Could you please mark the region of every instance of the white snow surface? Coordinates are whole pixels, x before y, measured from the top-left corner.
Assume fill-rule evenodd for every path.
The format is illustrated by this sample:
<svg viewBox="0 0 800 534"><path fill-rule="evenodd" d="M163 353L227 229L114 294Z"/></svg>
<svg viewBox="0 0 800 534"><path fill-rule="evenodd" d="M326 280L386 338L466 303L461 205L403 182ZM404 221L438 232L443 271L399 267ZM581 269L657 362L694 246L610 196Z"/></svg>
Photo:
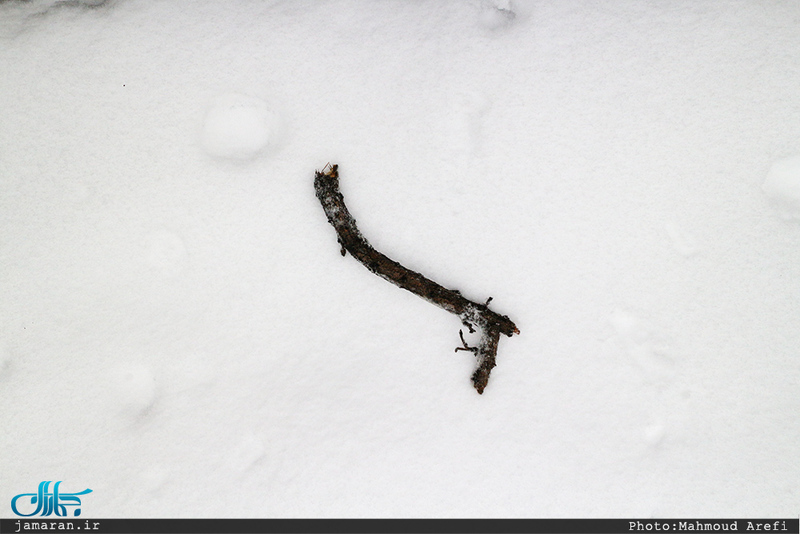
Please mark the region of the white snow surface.
<svg viewBox="0 0 800 534"><path fill-rule="evenodd" d="M82 517L794 517L800 504L800 233L797 165L772 166L800 152L800 2L683 1L435 2L167 2L143 0L0 2L0 514L11 517L10 500L45 480L62 480L67 491L94 490L83 498ZM459 319L369 273L349 256L344 259L311 186L315 169L337 162L343 191L361 230L378 250L477 301L493 296L492 308L513 318L522 334L501 340L497 366L483 396L471 388L472 354L457 352ZM782 217L772 206L775 197L794 217Z"/></svg>
<svg viewBox="0 0 800 534"><path fill-rule="evenodd" d="M772 166L763 185L763 190L778 212L786 219L800 219L800 155L795 155L775 162Z"/></svg>
<svg viewBox="0 0 800 534"><path fill-rule="evenodd" d="M209 110L203 125L202 146L210 155L233 160L247 160L256 157L270 145L273 139L280 138L277 119L263 100L245 95L233 93L219 96Z"/></svg>

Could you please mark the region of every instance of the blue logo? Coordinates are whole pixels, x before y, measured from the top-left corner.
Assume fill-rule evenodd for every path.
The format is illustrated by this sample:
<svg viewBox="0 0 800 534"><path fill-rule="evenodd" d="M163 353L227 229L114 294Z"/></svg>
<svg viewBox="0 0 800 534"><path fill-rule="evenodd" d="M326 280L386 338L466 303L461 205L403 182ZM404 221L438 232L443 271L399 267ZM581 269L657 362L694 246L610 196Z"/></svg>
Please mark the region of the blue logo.
<svg viewBox="0 0 800 534"><path fill-rule="evenodd" d="M18 516L29 517L39 514L42 516L49 516L54 514L57 516L67 516L67 506L72 506L76 507L73 511L73 516L78 517L81 513L81 499L77 496L92 493L92 489L86 489L80 492L74 493L63 493L58 490L62 481L55 482L52 493L48 492L51 481L44 481L39 484L37 493L24 494L20 494L14 497L11 502L12 511ZM30 505L36 505L35 510L31 513L22 513L17 510L17 501L24 497L30 497Z"/></svg>

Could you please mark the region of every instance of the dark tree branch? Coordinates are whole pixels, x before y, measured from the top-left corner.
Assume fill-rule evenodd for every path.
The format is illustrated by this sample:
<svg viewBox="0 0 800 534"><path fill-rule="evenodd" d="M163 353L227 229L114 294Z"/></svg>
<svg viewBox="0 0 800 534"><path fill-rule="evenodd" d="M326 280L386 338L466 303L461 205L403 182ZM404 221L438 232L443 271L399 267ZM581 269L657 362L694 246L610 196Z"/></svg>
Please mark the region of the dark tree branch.
<svg viewBox="0 0 800 534"><path fill-rule="evenodd" d="M472 377L475 389L482 394L495 363L500 334L511 336L520 332L507 316L498 314L488 308L491 297L483 305L466 299L456 290L447 289L417 272L410 270L374 249L361 234L345 203L339 188L338 165L327 165L322 171L316 171L314 184L317 197L321 203L329 222L336 231L343 256L348 252L372 272L392 283L411 292L459 317L472 333L475 326L481 330L481 338L477 347L469 347L460 332L463 348L456 349L474 352L478 359L478 367Z"/></svg>

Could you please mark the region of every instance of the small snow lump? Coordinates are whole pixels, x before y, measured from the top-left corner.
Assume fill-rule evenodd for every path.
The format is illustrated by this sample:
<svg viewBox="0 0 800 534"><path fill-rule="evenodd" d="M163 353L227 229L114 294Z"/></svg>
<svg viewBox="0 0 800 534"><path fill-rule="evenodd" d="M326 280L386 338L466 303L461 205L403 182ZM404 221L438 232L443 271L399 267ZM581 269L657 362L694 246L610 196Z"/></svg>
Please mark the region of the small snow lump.
<svg viewBox="0 0 800 534"><path fill-rule="evenodd" d="M228 93L218 97L212 104L207 112L203 126L201 141L203 149L212 156L230 160L247 161L255 158L276 144L279 134L279 121L275 112L261 99L237 93Z"/></svg>
<svg viewBox="0 0 800 534"><path fill-rule="evenodd" d="M787 220L800 220L800 154L774 162L762 187L765 194L770 202L783 218Z"/></svg>

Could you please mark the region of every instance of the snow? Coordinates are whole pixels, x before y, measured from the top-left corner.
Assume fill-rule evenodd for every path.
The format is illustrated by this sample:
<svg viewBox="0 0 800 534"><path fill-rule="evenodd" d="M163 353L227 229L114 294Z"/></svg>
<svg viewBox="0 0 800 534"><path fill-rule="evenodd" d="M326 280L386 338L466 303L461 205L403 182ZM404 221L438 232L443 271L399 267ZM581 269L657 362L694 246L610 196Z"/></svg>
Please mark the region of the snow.
<svg viewBox="0 0 800 534"><path fill-rule="evenodd" d="M788 220L795 219L800 219L800 154L778 160L771 167L763 186L764 191L769 200L783 217Z"/></svg>
<svg viewBox="0 0 800 534"><path fill-rule="evenodd" d="M275 114L263 100L245 95L232 93L219 96L208 111L204 123L201 144L210 155L235 160L245 160L255 158L268 147L276 144L279 137L279 120Z"/></svg>
<svg viewBox="0 0 800 534"><path fill-rule="evenodd" d="M674 222L667 222L664 227L676 252L685 257L690 257L700 253L700 248L693 236Z"/></svg>
<svg viewBox="0 0 800 534"><path fill-rule="evenodd" d="M617 341L633 362L639 366L643 374L656 381L661 382L674 379L673 375L674 363L670 358L671 350L667 342L660 340L658 335L654 333L652 325L626 310L616 309L610 315L609 320L615 331Z"/></svg>
<svg viewBox="0 0 800 534"><path fill-rule="evenodd" d="M480 25L489 30L499 30L506 27L512 23L516 16L512 3L509 1L484 2L478 20Z"/></svg>
<svg viewBox="0 0 800 534"><path fill-rule="evenodd" d="M795 3L599 2L192 2L0 2L0 496L6 518L14 495L34 490L42 480L63 480L67 490L94 490L83 498L82 517L777 517L797 514L800 434L800 238L797 158L800 147L800 5ZM338 163L343 193L361 231L378 250L445 285L510 316L522 334L500 340L498 363L482 396L471 387L472 355L457 352L459 319L369 273L349 256L344 259L312 189L314 171Z"/></svg>
<svg viewBox="0 0 800 534"><path fill-rule="evenodd" d="M156 379L149 367L143 364L131 363L124 363L112 371L112 376L103 381L110 384L119 405L120 411L129 413L133 415L142 415L153 405L156 399L157 388Z"/></svg>

